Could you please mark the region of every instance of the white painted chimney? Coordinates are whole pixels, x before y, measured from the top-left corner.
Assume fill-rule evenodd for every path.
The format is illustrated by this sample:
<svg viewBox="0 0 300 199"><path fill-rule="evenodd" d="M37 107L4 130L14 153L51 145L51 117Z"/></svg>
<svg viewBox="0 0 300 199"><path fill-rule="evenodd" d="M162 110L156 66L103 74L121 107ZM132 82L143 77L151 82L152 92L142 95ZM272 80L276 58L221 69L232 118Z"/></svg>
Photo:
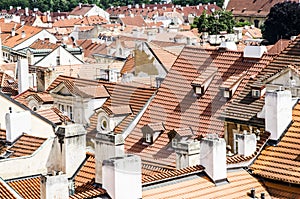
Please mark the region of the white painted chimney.
<svg viewBox="0 0 300 199"><path fill-rule="evenodd" d="M82 125L78 124L70 124L58 127L52 149L47 165L48 172L54 171L60 171L65 172L68 178L72 177L79 167L83 162L86 156L86 131Z"/></svg>
<svg viewBox="0 0 300 199"><path fill-rule="evenodd" d="M243 134L237 134L238 149L238 153L239 155L248 156L252 155L256 150L256 143L257 145L256 135L252 133L250 134L246 131L244 131Z"/></svg>
<svg viewBox="0 0 300 199"><path fill-rule="evenodd" d="M82 3L79 3L79 7L81 10L82 7Z"/></svg>
<svg viewBox="0 0 300 199"><path fill-rule="evenodd" d="M41 191L40 195L41 199L65 199L69 198L68 179L66 175L61 172L58 172L58 174L55 170L52 174L53 175L42 175L41 178L41 183L40 188L41 186Z"/></svg>
<svg viewBox="0 0 300 199"><path fill-rule="evenodd" d="M195 140L197 141L192 140L194 141L184 141L177 143L175 150L176 154L176 167L177 169L181 169L186 167L199 165L200 163L200 141Z"/></svg>
<svg viewBox="0 0 300 199"><path fill-rule="evenodd" d="M121 134L115 134L111 133L105 134L101 133L97 133L95 140L95 151L96 171L95 182L101 184L102 182L102 164L104 160L118 156L123 156L124 154L124 140Z"/></svg>
<svg viewBox="0 0 300 199"><path fill-rule="evenodd" d="M244 57L249 58L261 58L264 53L268 51L267 50L266 46L246 46L244 49Z"/></svg>
<svg viewBox="0 0 300 199"><path fill-rule="evenodd" d="M266 128L265 130L271 133L270 138L272 140L278 140L281 136L292 120L292 98L291 91L287 90L284 90L280 91L268 91L266 92L265 101L265 122Z"/></svg>
<svg viewBox="0 0 300 199"><path fill-rule="evenodd" d="M206 174L216 183L224 181L227 177L226 156L226 142L223 138L218 138L217 134L216 136L209 134L206 138L202 139L200 145L200 164L204 166Z"/></svg>
<svg viewBox="0 0 300 199"><path fill-rule="evenodd" d="M22 31L21 36L21 38L25 38L26 36L26 35L25 31Z"/></svg>
<svg viewBox="0 0 300 199"><path fill-rule="evenodd" d="M16 112L12 112L11 108L10 111L10 112L5 114L6 128L6 141L10 143L14 142L17 138L18 138L24 133L30 134L31 132L31 115L30 111Z"/></svg>
<svg viewBox="0 0 300 199"><path fill-rule="evenodd" d="M28 60L26 59L21 59L17 61L18 77L18 90L19 94L22 93L28 89L29 89L29 77Z"/></svg>
<svg viewBox="0 0 300 199"><path fill-rule="evenodd" d="M29 16L29 8L27 7L25 7L25 15L28 16Z"/></svg>
<svg viewBox="0 0 300 199"><path fill-rule="evenodd" d="M15 28L12 28L11 32L11 36L15 36Z"/></svg>
<svg viewBox="0 0 300 199"><path fill-rule="evenodd" d="M142 166L140 157L135 155L126 155L118 157L112 158L103 161L103 182L102 186L107 192L112 199L135 199L142 198L142 183L141 166Z"/></svg>

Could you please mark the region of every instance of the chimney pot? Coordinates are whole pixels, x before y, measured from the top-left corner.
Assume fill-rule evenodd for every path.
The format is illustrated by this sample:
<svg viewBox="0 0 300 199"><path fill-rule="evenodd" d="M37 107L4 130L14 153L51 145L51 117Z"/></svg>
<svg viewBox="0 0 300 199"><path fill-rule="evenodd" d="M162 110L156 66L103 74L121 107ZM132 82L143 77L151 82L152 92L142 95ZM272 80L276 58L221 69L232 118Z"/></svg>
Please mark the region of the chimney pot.
<svg viewBox="0 0 300 199"><path fill-rule="evenodd" d="M251 198L255 198L255 188L252 188L250 192L250 196Z"/></svg>

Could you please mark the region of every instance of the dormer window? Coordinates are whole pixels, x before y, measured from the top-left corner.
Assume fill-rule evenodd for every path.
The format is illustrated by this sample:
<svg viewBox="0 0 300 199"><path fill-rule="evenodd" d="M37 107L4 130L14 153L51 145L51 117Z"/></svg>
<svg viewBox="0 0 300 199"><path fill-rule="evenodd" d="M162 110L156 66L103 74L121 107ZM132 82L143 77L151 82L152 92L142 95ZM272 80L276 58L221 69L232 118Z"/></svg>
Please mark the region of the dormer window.
<svg viewBox="0 0 300 199"><path fill-rule="evenodd" d="M252 88L251 92L252 98L258 98L262 97L265 93L266 90L264 86L252 86Z"/></svg>
<svg viewBox="0 0 300 199"><path fill-rule="evenodd" d="M232 95L230 90L224 90L223 93L223 97L226 98L231 98L231 94Z"/></svg>
<svg viewBox="0 0 300 199"><path fill-rule="evenodd" d="M191 128L189 126L188 128L184 128L174 129L168 132L168 137L172 144L172 148L177 148L179 142L184 142L194 137L194 134Z"/></svg>
<svg viewBox="0 0 300 199"><path fill-rule="evenodd" d="M214 77L216 73L216 69L212 68L209 68L205 71L194 80L191 84L192 88L193 86L194 91L197 96L198 97L203 96L205 92L209 86Z"/></svg>
<svg viewBox="0 0 300 199"><path fill-rule="evenodd" d="M220 89L224 98L228 99L232 98L232 97L237 89L239 85L243 79L243 77L246 73L246 71L243 72L239 74L232 74L225 82L224 81L220 87Z"/></svg>
<svg viewBox="0 0 300 199"><path fill-rule="evenodd" d="M255 98L260 98L260 90L254 89L252 89L252 97Z"/></svg>
<svg viewBox="0 0 300 199"><path fill-rule="evenodd" d="M163 123L151 123L142 127L142 131L144 140L145 143L150 144L154 143L155 141L165 129Z"/></svg>

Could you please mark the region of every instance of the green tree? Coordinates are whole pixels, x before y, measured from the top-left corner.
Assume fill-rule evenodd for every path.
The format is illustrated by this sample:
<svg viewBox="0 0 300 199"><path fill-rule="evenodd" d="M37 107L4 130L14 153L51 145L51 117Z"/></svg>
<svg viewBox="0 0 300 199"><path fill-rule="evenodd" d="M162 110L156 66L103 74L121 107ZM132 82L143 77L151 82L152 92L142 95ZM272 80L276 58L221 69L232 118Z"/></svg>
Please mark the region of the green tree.
<svg viewBox="0 0 300 199"><path fill-rule="evenodd" d="M282 38L284 39L288 39L292 36L297 36L300 32L300 17L299 19L300 13L300 8L298 3L287 1L289 2L279 3L277 4L272 7L262 30L263 38L264 38L269 41L270 44L274 44L277 41Z"/></svg>
<svg viewBox="0 0 300 199"><path fill-rule="evenodd" d="M232 13L227 11L219 10L220 11L216 11L210 15L207 15L205 11L199 18L194 21L194 26L196 25L198 29L198 32L207 32L210 34L217 34L222 31L226 31L227 33L231 33L233 32L233 28L235 24L235 22Z"/></svg>

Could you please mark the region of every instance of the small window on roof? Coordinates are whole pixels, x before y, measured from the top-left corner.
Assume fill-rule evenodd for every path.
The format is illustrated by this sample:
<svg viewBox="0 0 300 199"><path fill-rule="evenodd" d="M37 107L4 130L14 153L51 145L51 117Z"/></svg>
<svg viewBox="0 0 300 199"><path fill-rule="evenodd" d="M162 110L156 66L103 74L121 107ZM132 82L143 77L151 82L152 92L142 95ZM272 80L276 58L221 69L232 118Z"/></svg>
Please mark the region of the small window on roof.
<svg viewBox="0 0 300 199"><path fill-rule="evenodd" d="M261 93L262 92L258 89L252 89L252 97L255 98L260 98L261 96L260 92Z"/></svg>
<svg viewBox="0 0 300 199"><path fill-rule="evenodd" d="M231 91L229 90L224 90L223 93L223 97L226 98L230 98L231 96Z"/></svg>

